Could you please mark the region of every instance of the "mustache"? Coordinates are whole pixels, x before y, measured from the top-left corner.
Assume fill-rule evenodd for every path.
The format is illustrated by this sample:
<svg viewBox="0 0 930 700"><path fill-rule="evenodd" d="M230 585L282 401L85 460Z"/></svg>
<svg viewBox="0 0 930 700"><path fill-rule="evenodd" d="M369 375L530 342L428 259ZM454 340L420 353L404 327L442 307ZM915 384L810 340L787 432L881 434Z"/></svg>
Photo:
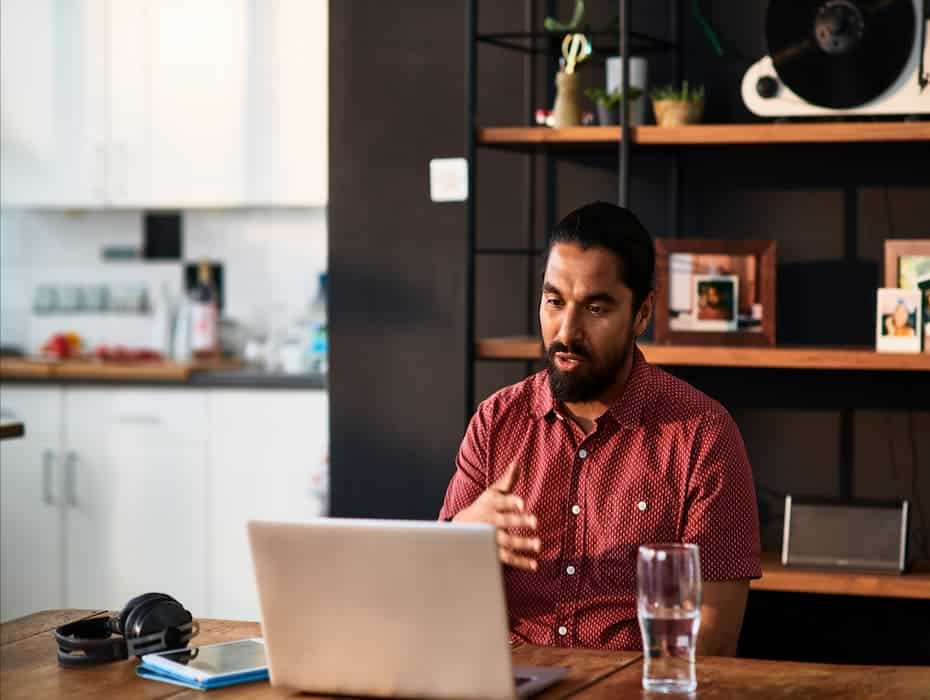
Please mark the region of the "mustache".
<svg viewBox="0 0 930 700"><path fill-rule="evenodd" d="M584 359L591 359L591 355L589 349L585 346L581 344L576 344L566 345L558 341L553 341L547 349L547 356L551 361L556 353L567 353L572 354Z"/></svg>

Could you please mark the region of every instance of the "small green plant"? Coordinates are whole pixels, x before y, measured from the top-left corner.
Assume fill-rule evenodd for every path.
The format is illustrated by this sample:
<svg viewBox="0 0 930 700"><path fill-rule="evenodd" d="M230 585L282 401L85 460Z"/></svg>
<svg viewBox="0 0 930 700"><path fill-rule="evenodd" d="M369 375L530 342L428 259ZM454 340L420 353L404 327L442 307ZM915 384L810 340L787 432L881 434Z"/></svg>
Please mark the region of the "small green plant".
<svg viewBox="0 0 930 700"><path fill-rule="evenodd" d="M602 88L586 88L584 94L594 102L602 105L608 108L611 108L620 103L622 96L622 92L618 89L610 93ZM631 101L637 99L643 95L642 89L634 86L630 86L629 91Z"/></svg>
<svg viewBox="0 0 930 700"><path fill-rule="evenodd" d="M654 100L668 100L684 102L692 102L696 103L703 102L705 93L703 84L692 89L687 80L682 83L681 88L677 88L673 85L668 85L657 88L651 93Z"/></svg>

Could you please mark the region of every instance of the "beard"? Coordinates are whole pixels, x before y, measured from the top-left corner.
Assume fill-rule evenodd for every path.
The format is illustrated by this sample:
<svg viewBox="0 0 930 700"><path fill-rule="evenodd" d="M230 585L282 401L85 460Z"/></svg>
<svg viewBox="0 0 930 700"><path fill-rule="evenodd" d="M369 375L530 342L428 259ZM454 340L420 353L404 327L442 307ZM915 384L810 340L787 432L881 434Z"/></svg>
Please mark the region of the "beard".
<svg viewBox="0 0 930 700"><path fill-rule="evenodd" d="M546 350L546 360L549 384L553 395L556 400L563 403L586 403L596 400L612 386L632 351L635 338L632 334L625 343L615 351L601 358L595 358L587 345L579 343L567 346L558 341L553 341ZM572 353L585 360L584 366L576 368L573 372L563 372L556 367L554 360L555 353Z"/></svg>

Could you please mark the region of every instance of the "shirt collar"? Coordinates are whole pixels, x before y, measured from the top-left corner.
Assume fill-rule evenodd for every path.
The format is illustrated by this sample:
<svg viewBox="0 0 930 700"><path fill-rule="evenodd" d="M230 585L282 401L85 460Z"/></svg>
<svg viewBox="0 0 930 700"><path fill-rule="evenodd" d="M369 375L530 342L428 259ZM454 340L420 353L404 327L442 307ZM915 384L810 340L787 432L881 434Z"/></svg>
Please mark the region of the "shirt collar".
<svg viewBox="0 0 930 700"><path fill-rule="evenodd" d="M609 406L605 414L611 416L619 425L634 426L641 424L646 401L649 394L649 386L651 382L651 367L638 347L634 345L634 356L630 374L621 396ZM547 371L543 370L537 374L530 406L530 414L537 419L553 414L560 415L558 411L559 406L552 394Z"/></svg>

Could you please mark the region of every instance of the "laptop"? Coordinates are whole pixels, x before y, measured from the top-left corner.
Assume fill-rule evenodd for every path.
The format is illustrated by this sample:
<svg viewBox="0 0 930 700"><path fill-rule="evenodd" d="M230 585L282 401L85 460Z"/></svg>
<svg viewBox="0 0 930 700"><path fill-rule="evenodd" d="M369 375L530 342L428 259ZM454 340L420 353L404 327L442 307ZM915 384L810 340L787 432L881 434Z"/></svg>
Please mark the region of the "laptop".
<svg viewBox="0 0 930 700"><path fill-rule="evenodd" d="M312 693L421 698L482 698L496 700L530 697L566 676L565 668L512 667L505 596L494 531L491 526L405 521L322 519L304 523L248 522L248 533L256 580L271 684Z"/></svg>

